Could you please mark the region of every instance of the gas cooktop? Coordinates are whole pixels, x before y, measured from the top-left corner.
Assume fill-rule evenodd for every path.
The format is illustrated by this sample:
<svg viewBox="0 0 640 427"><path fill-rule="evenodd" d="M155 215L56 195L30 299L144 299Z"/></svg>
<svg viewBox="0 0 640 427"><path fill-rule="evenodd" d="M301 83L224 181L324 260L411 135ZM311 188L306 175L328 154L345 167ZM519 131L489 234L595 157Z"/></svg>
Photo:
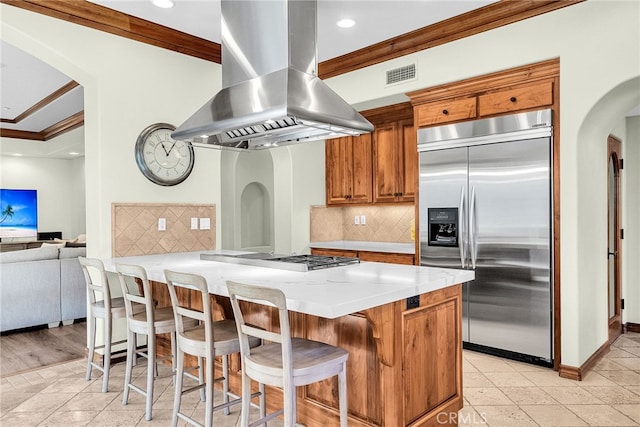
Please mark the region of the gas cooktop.
<svg viewBox="0 0 640 427"><path fill-rule="evenodd" d="M304 272L309 271L353 264L361 262L357 258L330 256L312 255L281 255L265 253L248 253L239 255L219 254L201 254L200 259L205 260L238 264L245 265L256 266Z"/></svg>

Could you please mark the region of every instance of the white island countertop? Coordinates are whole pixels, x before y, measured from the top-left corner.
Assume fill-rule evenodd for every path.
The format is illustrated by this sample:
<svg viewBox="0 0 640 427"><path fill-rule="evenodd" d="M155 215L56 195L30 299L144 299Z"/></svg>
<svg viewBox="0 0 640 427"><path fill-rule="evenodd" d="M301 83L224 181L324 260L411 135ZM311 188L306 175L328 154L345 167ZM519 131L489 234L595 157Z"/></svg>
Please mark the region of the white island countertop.
<svg viewBox="0 0 640 427"><path fill-rule="evenodd" d="M199 259L201 253L213 253L238 254L244 252L224 251L204 251L198 252L163 254L103 259L107 271L115 271L115 263L140 265L145 269L150 280L165 283L164 269L203 275L208 283L210 293L227 297L226 280L277 288L285 293L289 310L326 318L336 318L417 295L422 294L474 279L474 271L369 262L305 272L296 272L271 268L250 266L203 260Z"/></svg>

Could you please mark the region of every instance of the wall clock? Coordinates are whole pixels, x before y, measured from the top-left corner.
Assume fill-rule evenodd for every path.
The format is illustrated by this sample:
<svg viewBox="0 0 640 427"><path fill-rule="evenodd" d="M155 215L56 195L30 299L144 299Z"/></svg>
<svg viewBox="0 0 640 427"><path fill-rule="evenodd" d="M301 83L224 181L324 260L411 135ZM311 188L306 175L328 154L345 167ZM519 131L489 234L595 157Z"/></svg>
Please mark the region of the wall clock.
<svg viewBox="0 0 640 427"><path fill-rule="evenodd" d="M171 138L171 133L175 130L175 126L165 123L157 123L149 126L141 132L137 139L135 147L135 156L138 167L145 177L156 184L164 186L171 186L176 185L184 181L192 171L194 163L194 150L190 142L178 141Z"/></svg>

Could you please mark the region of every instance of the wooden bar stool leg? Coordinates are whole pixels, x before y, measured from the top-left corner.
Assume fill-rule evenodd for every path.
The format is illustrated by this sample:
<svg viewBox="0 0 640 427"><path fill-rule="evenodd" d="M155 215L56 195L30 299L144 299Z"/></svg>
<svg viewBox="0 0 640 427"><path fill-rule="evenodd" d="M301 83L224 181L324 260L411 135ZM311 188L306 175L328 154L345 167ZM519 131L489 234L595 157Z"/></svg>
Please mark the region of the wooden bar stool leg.
<svg viewBox="0 0 640 427"><path fill-rule="evenodd" d="M205 407L205 426L212 426L213 410L213 402L214 398L213 393L214 378L215 374L213 364L214 366L214 359L213 355L205 358L206 362L206 383L205 387L206 389L205 396L206 394Z"/></svg>
<svg viewBox="0 0 640 427"><path fill-rule="evenodd" d="M104 335L105 347L104 345L103 366L103 381L102 392L105 393L108 391L108 385L109 375L111 360L111 352L112 330L112 319L109 313L104 320L104 327L105 331Z"/></svg>
<svg viewBox="0 0 640 427"><path fill-rule="evenodd" d="M135 334L129 330L127 333L128 334L127 341L127 352L126 361L125 376L123 397L122 404L127 406L128 402L129 392L131 381L132 371L134 362L134 358L133 354L135 353Z"/></svg>
<svg viewBox="0 0 640 427"><path fill-rule="evenodd" d="M93 366L92 364L94 359L95 350L96 332L96 320L90 312L87 318L87 328L89 332L89 340L88 359L87 366L86 379L88 382L91 378L91 374Z"/></svg>
<svg viewBox="0 0 640 427"><path fill-rule="evenodd" d="M149 334L147 340L147 353L148 357L147 374L146 404L146 419L147 421L151 420L152 416L153 393L154 387L154 379L157 374L156 347L155 337L153 334Z"/></svg>
<svg viewBox="0 0 640 427"><path fill-rule="evenodd" d="M175 381L174 404L172 422L172 427L177 427L178 421L178 414L181 404L182 389L183 385L184 363L184 354L181 350L177 350L176 357L176 370Z"/></svg>
<svg viewBox="0 0 640 427"><path fill-rule="evenodd" d="M340 427L347 427L347 388L346 367L346 363L344 363L342 371L338 374L339 390L339 398L340 420Z"/></svg>
<svg viewBox="0 0 640 427"><path fill-rule="evenodd" d="M228 404L229 400L229 392L228 369L228 355L224 355L222 358L222 363L223 385L223 402ZM230 411L227 406L223 411L224 415L229 415Z"/></svg>

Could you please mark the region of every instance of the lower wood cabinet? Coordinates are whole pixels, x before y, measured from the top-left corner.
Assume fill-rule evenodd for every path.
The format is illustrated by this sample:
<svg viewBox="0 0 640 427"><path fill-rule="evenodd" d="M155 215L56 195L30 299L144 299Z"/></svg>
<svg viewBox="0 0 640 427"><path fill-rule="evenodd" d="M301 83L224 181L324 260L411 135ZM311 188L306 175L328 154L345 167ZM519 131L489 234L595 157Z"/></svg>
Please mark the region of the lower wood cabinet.
<svg viewBox="0 0 640 427"><path fill-rule="evenodd" d="M410 265L415 265L415 256L411 254L390 253L384 252L356 251L348 250L325 249L311 248L311 254L316 255L352 257L356 257L363 261L377 262Z"/></svg>

